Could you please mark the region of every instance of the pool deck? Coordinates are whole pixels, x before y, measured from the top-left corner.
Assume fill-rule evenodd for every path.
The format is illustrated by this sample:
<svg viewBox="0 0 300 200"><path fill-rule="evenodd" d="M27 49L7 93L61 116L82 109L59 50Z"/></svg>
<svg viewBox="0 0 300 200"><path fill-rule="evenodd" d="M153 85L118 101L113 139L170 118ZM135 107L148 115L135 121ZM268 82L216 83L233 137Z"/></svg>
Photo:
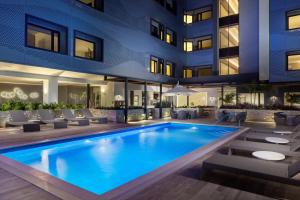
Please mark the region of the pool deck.
<svg viewBox="0 0 300 200"><path fill-rule="evenodd" d="M249 177L235 174L223 173L215 173L207 175L202 173L201 164L205 158L199 158L183 168L165 177L154 184L153 184L129 198L134 200L155 199L172 199L176 200L199 199L205 200L206 199L212 200L217 199L244 199L254 199L258 200L273 199L297 199L300 195L300 187L283 184ZM92 125L88 127L73 127L63 130L53 130L50 128L45 128L42 132L34 133L23 133L18 129L0 130L0 147L6 147L51 139L88 134L109 130L124 128L132 126L157 122L159 121L146 121L148 122L132 123L127 125L123 124ZM30 200L41 199L45 200L60 199L50 193L11 173L0 167L0 200ZM274 128L274 124L256 123L251 122L244 124L248 127L263 128L267 129ZM186 122L206 123L211 124L213 120L190 120ZM282 127L288 130L288 127Z"/></svg>

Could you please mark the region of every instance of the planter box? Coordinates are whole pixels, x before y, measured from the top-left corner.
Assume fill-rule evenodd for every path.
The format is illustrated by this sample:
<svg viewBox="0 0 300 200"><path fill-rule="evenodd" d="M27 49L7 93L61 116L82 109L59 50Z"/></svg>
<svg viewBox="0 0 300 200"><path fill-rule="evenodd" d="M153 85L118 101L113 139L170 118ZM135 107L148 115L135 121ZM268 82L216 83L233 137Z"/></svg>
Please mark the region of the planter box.
<svg viewBox="0 0 300 200"><path fill-rule="evenodd" d="M107 117L108 121L112 122L123 123L125 122L125 119L124 110L109 110L99 109L95 109L92 111L95 115L96 116ZM129 109L128 112L128 121L140 121L145 119L144 109Z"/></svg>
<svg viewBox="0 0 300 200"><path fill-rule="evenodd" d="M171 108L162 108L162 118L166 118L171 116ZM152 115L153 119L159 119L159 108L152 108Z"/></svg>
<svg viewBox="0 0 300 200"><path fill-rule="evenodd" d="M291 115L300 115L300 111L286 110L263 110L245 109L220 109L216 111L215 115L217 118L217 113L220 112L222 112L224 110L235 112L247 112L247 117L246 121L250 121L267 122L274 122L274 113L278 112L282 112Z"/></svg>

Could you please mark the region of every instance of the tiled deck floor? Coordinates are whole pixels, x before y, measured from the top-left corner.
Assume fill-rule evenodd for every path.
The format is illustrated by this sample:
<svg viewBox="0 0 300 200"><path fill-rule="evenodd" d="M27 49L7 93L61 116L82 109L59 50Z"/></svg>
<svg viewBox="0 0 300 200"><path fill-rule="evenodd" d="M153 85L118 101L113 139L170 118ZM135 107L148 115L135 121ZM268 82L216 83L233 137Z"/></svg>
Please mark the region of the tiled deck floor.
<svg viewBox="0 0 300 200"><path fill-rule="evenodd" d="M248 177L236 174L220 173L202 174L201 167L202 160L198 160L181 170L165 178L144 190L130 199L137 200L190 200L254 200L285 199L298 200L300 196L300 187L287 185ZM41 132L25 134L18 129L4 130L0 130L0 146L3 147L12 145L44 140L51 138L56 138L74 135L82 135L82 133L94 133L106 130L121 128L134 125L139 125L140 123L133 123L129 125L119 124L95 125L88 127L72 127L63 131L59 130L54 130L47 128ZM0 200L54 200L58 198L34 185L0 168ZM245 126L257 128L266 128L264 129L274 128L274 124L270 123L254 123L248 122ZM193 120L188 122L212 123L212 120ZM144 124L156 122L154 121L141 122ZM289 129L286 126L281 128Z"/></svg>

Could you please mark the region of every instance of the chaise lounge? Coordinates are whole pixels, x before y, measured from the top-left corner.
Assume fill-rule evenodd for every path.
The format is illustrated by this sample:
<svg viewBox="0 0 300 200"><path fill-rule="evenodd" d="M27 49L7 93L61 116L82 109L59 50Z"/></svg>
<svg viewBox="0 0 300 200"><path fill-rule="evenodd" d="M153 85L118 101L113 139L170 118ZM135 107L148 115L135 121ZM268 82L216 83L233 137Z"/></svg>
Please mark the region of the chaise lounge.
<svg viewBox="0 0 300 200"><path fill-rule="evenodd" d="M105 117L97 117L93 115L89 109L85 108L86 109L81 109L79 110L80 114L86 118L87 119L93 121L98 121L98 123L107 123L107 118Z"/></svg>
<svg viewBox="0 0 300 200"><path fill-rule="evenodd" d="M51 110L41 109L39 111L38 109L38 114L41 122L45 124L53 124L54 128L54 129L67 128L67 122L63 119L55 118L51 112L49 111Z"/></svg>
<svg viewBox="0 0 300 200"><path fill-rule="evenodd" d="M78 124L80 126L88 126L90 124L88 119L82 118L77 118L70 109L62 109L62 114L65 120L67 120L69 122L74 122Z"/></svg>
<svg viewBox="0 0 300 200"><path fill-rule="evenodd" d="M24 111L20 110L13 110L9 111L9 121L5 124L12 126L21 126L23 127L23 131L26 132L40 131L40 126L39 121L29 121L26 116Z"/></svg>
<svg viewBox="0 0 300 200"><path fill-rule="evenodd" d="M226 171L234 173L242 173L248 175L254 175L260 178L266 178L272 180L291 183L295 183L300 184L299 182L291 178L295 175L300 171L300 161L292 158L292 162L278 161L275 162L241 156L235 155L225 155L220 153L216 153L216 154L212 156L203 162L203 168L209 171L213 170L217 170Z"/></svg>

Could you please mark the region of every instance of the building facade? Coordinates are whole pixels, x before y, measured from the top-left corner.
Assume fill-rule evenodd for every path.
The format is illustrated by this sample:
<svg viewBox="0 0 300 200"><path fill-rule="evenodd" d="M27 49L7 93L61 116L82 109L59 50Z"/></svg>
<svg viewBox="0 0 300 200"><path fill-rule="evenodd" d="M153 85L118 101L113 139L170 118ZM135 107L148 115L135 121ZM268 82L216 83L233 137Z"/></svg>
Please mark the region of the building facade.
<svg viewBox="0 0 300 200"><path fill-rule="evenodd" d="M237 97L235 103L269 104L270 99L285 103L284 97L292 88L294 93L299 91L300 69L300 2L291 0L283 2L276 0L204 0L200 1L190 0L109 0L54 0L50 1L32 0L13 0L9 1L0 1L0 89L0 103L13 99L45 103L58 102L73 104L87 104L92 107L114 107L118 101L126 101L127 106L153 106L162 100L171 100L161 94L178 81L200 92L190 97L176 97L176 106L211 106L220 105L219 98L229 93L235 93ZM245 86L255 83L270 85L267 91L256 91L254 97Z"/></svg>

